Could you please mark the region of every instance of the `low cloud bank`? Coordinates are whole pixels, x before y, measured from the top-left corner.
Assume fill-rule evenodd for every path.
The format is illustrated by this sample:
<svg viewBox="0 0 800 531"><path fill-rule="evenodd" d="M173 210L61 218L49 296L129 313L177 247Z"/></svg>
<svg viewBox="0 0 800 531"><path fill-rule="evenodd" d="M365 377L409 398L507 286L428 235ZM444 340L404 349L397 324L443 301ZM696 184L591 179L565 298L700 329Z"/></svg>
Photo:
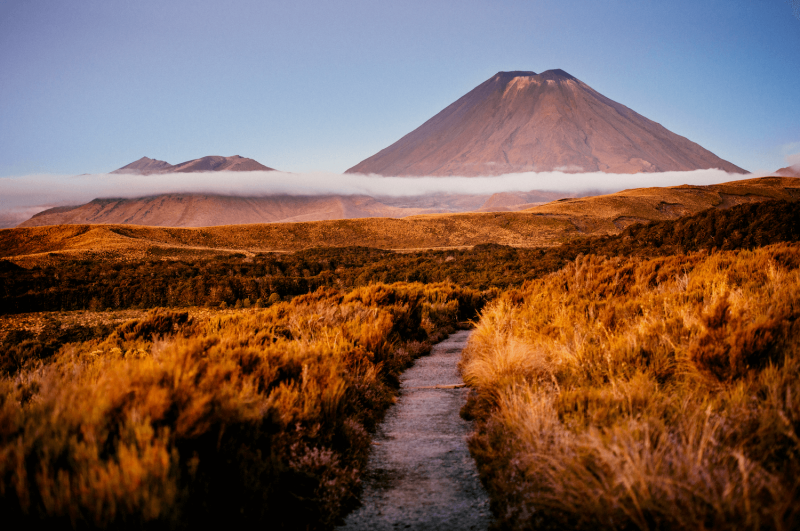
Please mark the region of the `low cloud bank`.
<svg viewBox="0 0 800 531"><path fill-rule="evenodd" d="M38 212L55 206L80 205L97 198L130 198L172 193L194 193L247 196L290 195L366 195L376 197L394 197L445 194L488 195L500 192L526 192L534 190L583 195L609 193L632 188L673 186L683 184L706 185L741 179L741 174L729 174L721 170L696 170L698 171L633 174L579 173L548 172L511 174L488 177L391 177L327 173L237 172L179 173L146 175L124 174L89 174L76 176L54 175L32 175L0 179L0 227L12 227Z"/></svg>

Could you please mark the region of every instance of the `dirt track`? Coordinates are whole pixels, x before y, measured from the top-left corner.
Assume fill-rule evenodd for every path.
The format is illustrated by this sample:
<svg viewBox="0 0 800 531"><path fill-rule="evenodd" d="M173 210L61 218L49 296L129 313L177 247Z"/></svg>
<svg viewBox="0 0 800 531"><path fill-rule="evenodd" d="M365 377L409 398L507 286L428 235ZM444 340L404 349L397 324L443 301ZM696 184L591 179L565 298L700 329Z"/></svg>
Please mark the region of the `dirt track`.
<svg viewBox="0 0 800 531"><path fill-rule="evenodd" d="M350 514L341 530L364 530L375 531L387 529L443 530L486 530L491 520L488 497L479 482L474 462L468 453L466 438L471 430L471 424L459 418L459 411L466 398L467 389L453 386L462 382L456 368L470 331L460 331L435 346L431 355L420 359L402 376L400 399L388 412L374 439L375 444L367 469L362 507ZM451 386L438 389L434 386Z"/></svg>

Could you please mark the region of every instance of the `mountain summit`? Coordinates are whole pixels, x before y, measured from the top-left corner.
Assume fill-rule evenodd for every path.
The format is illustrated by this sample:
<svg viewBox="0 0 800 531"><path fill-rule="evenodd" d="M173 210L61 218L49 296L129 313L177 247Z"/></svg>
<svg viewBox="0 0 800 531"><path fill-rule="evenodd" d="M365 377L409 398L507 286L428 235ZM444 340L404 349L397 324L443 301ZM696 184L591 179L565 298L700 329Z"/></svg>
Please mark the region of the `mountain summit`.
<svg viewBox="0 0 800 531"><path fill-rule="evenodd" d="M129 173L136 174L141 174L145 175L154 173L158 173L166 171L173 166L166 162L155 159L151 159L145 156L136 161L116 170L110 173L119 174Z"/></svg>
<svg viewBox="0 0 800 531"><path fill-rule="evenodd" d="M544 171L626 173L676 171L717 168L730 172L748 173L698 145L604 96L565 71L556 69L539 73L524 71L499 72L395 143L346 171L350 173L374 174L398 176L496 175L515 172Z"/></svg>
<svg viewBox="0 0 800 531"><path fill-rule="evenodd" d="M112 172L112 174L134 174L147 175L157 173L177 173L223 171L274 171L274 170L252 159L235 155L230 157L216 156L208 156L173 165L166 162L145 157Z"/></svg>

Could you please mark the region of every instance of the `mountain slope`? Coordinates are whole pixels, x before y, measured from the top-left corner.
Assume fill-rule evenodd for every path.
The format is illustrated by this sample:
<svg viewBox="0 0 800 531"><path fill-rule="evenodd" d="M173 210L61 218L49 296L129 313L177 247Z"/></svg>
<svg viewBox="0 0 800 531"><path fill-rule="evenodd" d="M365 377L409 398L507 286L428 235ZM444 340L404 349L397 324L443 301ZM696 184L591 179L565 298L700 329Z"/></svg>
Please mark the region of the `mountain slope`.
<svg viewBox="0 0 800 531"><path fill-rule="evenodd" d="M141 174L145 175L155 173L167 171L173 166L166 162L155 159L151 159L145 156L136 161L111 172L113 174Z"/></svg>
<svg viewBox="0 0 800 531"><path fill-rule="evenodd" d="M776 171L776 175L788 177L800 177L800 164L795 164L795 165L782 168Z"/></svg>
<svg viewBox="0 0 800 531"><path fill-rule="evenodd" d="M274 169L266 166L252 159L235 155L230 157L216 156L208 156L184 162L176 165L172 165L164 161L144 157L132 163L111 172L113 174L136 174L147 175L157 173L177 173L223 171L274 171Z"/></svg>
<svg viewBox="0 0 800 531"><path fill-rule="evenodd" d="M81 225L33 226L0 230L0 256L28 266L58 258L48 253L62 253L66 256L181 256L186 253L290 251L315 247L367 246L388 249L416 249L471 246L489 242L520 247L552 246L577 236L616 234L634 222L662 221L700 212L710 208L724 209L739 204L781 199L793 202L800 200L800 179L770 177L730 182L718 185L636 189L603 196L563 199L520 212L467 213L422 215L402 218L337 219L308 222L235 225L198 228L153 227L129 225Z"/></svg>
<svg viewBox="0 0 800 531"><path fill-rule="evenodd" d="M169 169L169 173L186 172L227 171L272 171L274 170L254 160L236 155L231 157L212 156L208 156L178 164Z"/></svg>
<svg viewBox="0 0 800 531"><path fill-rule="evenodd" d="M287 196L245 197L199 194L164 194L156 196L128 199L121 198L105 199L96 199L86 204L71 208L59 207L41 212L23 223L19 227L72 224L125 224L170 227L196 227L259 223L307 221L378 217L401 217L442 211L434 209L414 208L402 208L386 205L368 196Z"/></svg>
<svg viewBox="0 0 800 531"><path fill-rule="evenodd" d="M739 173L746 171L718 157L700 146L602 95L581 81L561 70L550 70L538 75L533 72L500 72L474 89L397 142L351 168L346 173L376 174L401 176L496 175L515 172L548 171L625 173L679 171L713 168Z"/></svg>

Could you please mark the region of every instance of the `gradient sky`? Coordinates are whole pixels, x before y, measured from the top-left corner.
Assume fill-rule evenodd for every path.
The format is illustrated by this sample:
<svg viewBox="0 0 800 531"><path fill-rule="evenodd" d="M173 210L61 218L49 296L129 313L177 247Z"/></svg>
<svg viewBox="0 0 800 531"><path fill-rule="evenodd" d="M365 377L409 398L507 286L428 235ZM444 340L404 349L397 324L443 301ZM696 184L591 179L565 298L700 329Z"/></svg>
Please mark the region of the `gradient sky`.
<svg viewBox="0 0 800 531"><path fill-rule="evenodd" d="M144 156L176 163L206 155L243 155L280 170L341 172L392 143L498 71L564 69L598 91L749 171L773 170L800 159L800 21L787 0L683 0L435 1L264 1L81 0L77 1L0 0L0 177L42 173L67 174L108 172Z"/></svg>

